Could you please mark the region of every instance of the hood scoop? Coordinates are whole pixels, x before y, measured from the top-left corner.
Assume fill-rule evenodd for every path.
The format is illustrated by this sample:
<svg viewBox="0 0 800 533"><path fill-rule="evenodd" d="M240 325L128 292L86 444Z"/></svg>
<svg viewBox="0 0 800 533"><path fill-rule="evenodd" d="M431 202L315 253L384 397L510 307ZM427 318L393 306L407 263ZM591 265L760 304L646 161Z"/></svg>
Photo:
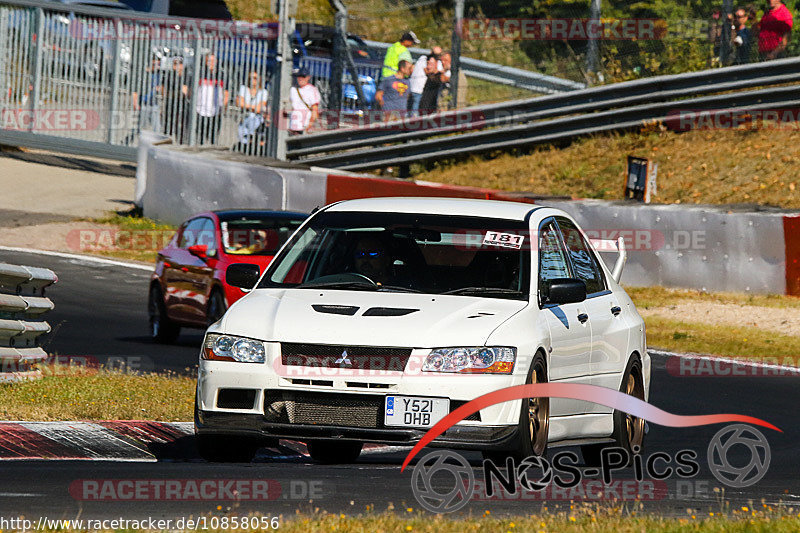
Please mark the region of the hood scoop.
<svg viewBox="0 0 800 533"><path fill-rule="evenodd" d="M487 312L478 312L478 313L467 317L468 319L481 318L495 315L495 313Z"/></svg>
<svg viewBox="0 0 800 533"><path fill-rule="evenodd" d="M405 316L419 311L419 309L398 308L380 307L373 307L364 312L362 316L373 316L394 317Z"/></svg>
<svg viewBox="0 0 800 533"><path fill-rule="evenodd" d="M356 314L360 307L354 306L337 305L319 304L315 304L311 306L315 311L320 313L340 315L352 316Z"/></svg>

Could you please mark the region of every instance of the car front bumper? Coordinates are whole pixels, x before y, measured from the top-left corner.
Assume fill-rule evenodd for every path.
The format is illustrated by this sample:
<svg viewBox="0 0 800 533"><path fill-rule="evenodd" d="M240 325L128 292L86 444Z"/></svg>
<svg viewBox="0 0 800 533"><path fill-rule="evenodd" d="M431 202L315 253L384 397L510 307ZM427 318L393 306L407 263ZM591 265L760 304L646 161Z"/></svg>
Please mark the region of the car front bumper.
<svg viewBox="0 0 800 533"><path fill-rule="evenodd" d="M318 440L357 441L400 446L416 444L428 430L399 428L365 428L319 425L277 423L267 420L264 415L196 410L195 415L196 434L205 435L257 436L265 439ZM509 450L516 442L519 426L469 426L455 425L433 441L429 446L453 448L469 450Z"/></svg>

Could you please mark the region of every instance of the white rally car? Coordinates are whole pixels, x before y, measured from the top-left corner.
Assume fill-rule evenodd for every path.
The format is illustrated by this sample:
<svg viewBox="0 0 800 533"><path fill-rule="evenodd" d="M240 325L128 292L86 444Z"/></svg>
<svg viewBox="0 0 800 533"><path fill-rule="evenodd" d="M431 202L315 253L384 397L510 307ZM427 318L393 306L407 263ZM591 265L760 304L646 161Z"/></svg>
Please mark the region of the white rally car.
<svg viewBox="0 0 800 533"><path fill-rule="evenodd" d="M612 273L574 221L561 210L521 203L437 198L384 198L346 201L318 210L298 229L260 278L257 265L231 265L226 282L250 291L207 331L199 363L195 424L201 455L212 461L249 461L259 447L282 438L307 442L311 457L322 462L347 462L356 460L365 442L410 446L447 413L484 394L518 384L548 382L591 384L616 389L644 400L648 398L651 363L646 350L644 322L618 281L624 262L624 246ZM585 459L611 443L629 450L643 443L645 421L597 404L576 400L545 398L510 401L487 407L461 421L432 442L435 446L479 450L490 456L543 454L549 444L582 444Z"/></svg>

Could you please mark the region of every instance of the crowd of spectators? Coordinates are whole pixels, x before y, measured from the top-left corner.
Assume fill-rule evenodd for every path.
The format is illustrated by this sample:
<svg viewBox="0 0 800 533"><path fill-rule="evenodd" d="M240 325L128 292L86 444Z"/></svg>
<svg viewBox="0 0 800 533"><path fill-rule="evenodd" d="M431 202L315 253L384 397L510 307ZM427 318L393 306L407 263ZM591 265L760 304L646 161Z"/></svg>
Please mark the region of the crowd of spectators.
<svg viewBox="0 0 800 533"><path fill-rule="evenodd" d="M411 117L436 113L439 109L439 98L443 91L449 87L451 63L451 56L439 46L434 45L428 54L420 55L414 63L408 47L421 43L413 31L407 31L401 36L400 40L387 49L383 65L383 77L376 94L376 101L383 111L385 120L392 120L407 116Z"/></svg>
<svg viewBox="0 0 800 533"><path fill-rule="evenodd" d="M759 20L756 7L752 4L738 7L730 14L724 22L720 23L721 16L718 10L711 15L713 20L711 38L714 44L714 55L721 58L723 64L745 64L757 59L763 61L785 57L793 24L793 15L782 0L769 0ZM730 29L730 43L726 48L721 45L725 34L723 24L727 24Z"/></svg>

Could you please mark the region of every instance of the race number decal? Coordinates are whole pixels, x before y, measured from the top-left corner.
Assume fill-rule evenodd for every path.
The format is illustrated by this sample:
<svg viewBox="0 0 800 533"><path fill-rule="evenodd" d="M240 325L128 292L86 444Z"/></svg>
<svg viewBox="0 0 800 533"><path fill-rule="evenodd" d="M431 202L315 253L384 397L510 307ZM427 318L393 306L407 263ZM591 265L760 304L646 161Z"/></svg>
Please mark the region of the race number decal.
<svg viewBox="0 0 800 533"><path fill-rule="evenodd" d="M483 241L483 245L496 246L515 249L521 249L524 240L524 236L512 234L488 231L485 236Z"/></svg>

